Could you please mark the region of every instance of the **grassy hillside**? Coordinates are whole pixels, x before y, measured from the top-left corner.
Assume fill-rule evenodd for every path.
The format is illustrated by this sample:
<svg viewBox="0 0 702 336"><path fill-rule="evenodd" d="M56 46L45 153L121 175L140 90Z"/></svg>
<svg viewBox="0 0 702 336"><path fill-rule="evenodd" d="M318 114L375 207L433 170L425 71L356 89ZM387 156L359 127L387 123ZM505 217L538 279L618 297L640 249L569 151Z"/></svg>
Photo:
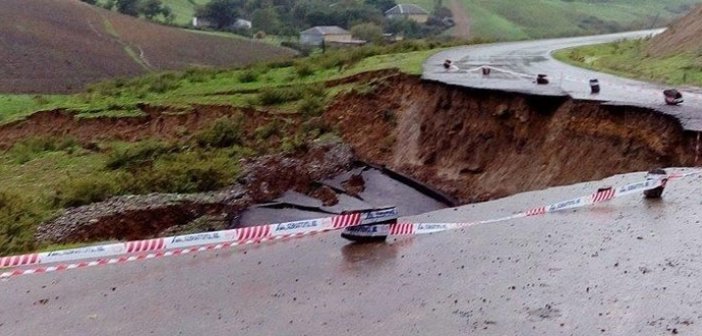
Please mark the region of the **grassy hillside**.
<svg viewBox="0 0 702 336"><path fill-rule="evenodd" d="M0 255L42 248L32 238L37 225L61 212L63 208L99 201L115 195L157 192L195 192L217 189L232 183L240 174L239 159L265 154L296 151L314 139L334 138L333 130L322 122L320 117L326 105L338 94L352 91L373 92L373 81L361 85L352 81L327 84L331 81L373 70L397 68L407 73L420 74L422 61L437 50L437 43L405 42L391 47L368 47L330 52L284 63L262 63L247 69L233 70L191 69L187 71L158 73L127 80L114 80L91 86L86 92L70 95L0 95L0 178L3 182L0 192ZM39 110L59 110L63 112L45 112L28 122L16 125ZM189 120L188 127L168 125L173 119ZM147 116L154 109L161 112Z"/></svg>
<svg viewBox="0 0 702 336"><path fill-rule="evenodd" d="M702 69L700 65L700 56L696 53L689 53L685 52L660 56L653 56L648 51L648 44L651 40L639 40L637 41L628 41L569 49L560 51L555 54L556 58L564 62L578 66L631 78L675 85L687 84L702 87Z"/></svg>
<svg viewBox="0 0 702 336"><path fill-rule="evenodd" d="M202 5L208 2L207 0L163 0L164 5L168 5L173 11L175 15L175 19L174 23L181 25L186 25L191 23L195 8L198 5Z"/></svg>
<svg viewBox="0 0 702 336"><path fill-rule="evenodd" d="M681 18L669 26L667 30L653 39L647 46L647 50L651 55L659 57L685 53L697 56L700 56L702 49L702 4L688 13L685 17Z"/></svg>
<svg viewBox="0 0 702 336"><path fill-rule="evenodd" d="M687 84L698 86L702 86L702 52L700 52L702 45L702 4L684 17L675 22L663 33L653 38L633 41L623 41L609 44L588 46L560 51L554 55L561 60L576 65L628 77L676 85Z"/></svg>
<svg viewBox="0 0 702 336"><path fill-rule="evenodd" d="M454 0L462 1L472 21L472 30L476 37L495 39L520 39L591 34L643 28L663 25L673 18L683 14L691 8L691 4L700 3L699 0L577 0L531 0L525 1L503 0ZM434 0L408 0L427 9L433 8ZM452 0L442 0L445 5Z"/></svg>
<svg viewBox="0 0 702 336"><path fill-rule="evenodd" d="M133 76L159 70L182 69L195 66L225 67L246 65L260 61L292 57L292 51L266 44L244 39L237 39L220 36L200 34L158 24L112 12L74 0L7 0L2 2L0 13L0 45L12 47L0 47L0 74L0 92L27 93L62 93L79 91L88 83L120 76Z"/></svg>

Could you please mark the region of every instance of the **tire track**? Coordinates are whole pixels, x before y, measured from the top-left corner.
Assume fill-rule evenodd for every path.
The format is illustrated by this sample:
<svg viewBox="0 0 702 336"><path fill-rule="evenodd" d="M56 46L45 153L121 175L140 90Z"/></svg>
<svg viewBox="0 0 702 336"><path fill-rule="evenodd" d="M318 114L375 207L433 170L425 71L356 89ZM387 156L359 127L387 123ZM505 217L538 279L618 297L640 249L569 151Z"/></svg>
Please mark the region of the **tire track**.
<svg viewBox="0 0 702 336"><path fill-rule="evenodd" d="M145 70L149 72L157 70L146 58L143 50L139 46L135 46L133 47L127 42L122 39L119 33L114 27L108 17L107 17L97 9L93 8L102 20L103 26L107 34L113 38L116 42L122 46L125 52L131 59ZM91 28L97 32L97 30L90 24ZM134 49L134 47L140 52L137 53Z"/></svg>

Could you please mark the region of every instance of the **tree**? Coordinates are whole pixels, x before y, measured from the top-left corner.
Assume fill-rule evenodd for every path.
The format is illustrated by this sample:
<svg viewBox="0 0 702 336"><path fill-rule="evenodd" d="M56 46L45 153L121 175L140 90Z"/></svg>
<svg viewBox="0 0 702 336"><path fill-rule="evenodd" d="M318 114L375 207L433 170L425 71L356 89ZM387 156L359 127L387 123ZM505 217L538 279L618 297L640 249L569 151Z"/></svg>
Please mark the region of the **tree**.
<svg viewBox="0 0 702 336"><path fill-rule="evenodd" d="M164 18L166 23L171 24L174 22L176 16L175 15L172 10L170 6L166 5L165 4L162 8L161 14L162 14Z"/></svg>
<svg viewBox="0 0 702 336"><path fill-rule="evenodd" d="M102 7L108 10L113 10L115 6L115 0L106 0L102 5Z"/></svg>
<svg viewBox="0 0 702 336"><path fill-rule="evenodd" d="M281 23L277 11L271 7L260 9L254 11L252 19L252 26L254 30L277 34L280 30Z"/></svg>
<svg viewBox="0 0 702 336"><path fill-rule="evenodd" d="M147 19L152 19L157 16L163 13L164 9L163 4L161 0L141 0L138 4L138 9L139 13L143 14ZM166 16L164 13L164 17Z"/></svg>
<svg viewBox="0 0 702 336"><path fill-rule="evenodd" d="M128 15L133 16L138 16L139 12L138 8L139 2L138 0L116 0L115 4L118 12Z"/></svg>
<svg viewBox="0 0 702 336"><path fill-rule="evenodd" d="M215 27L220 29L231 26L239 16L239 12L243 4L243 0L212 0L204 6L200 7L196 10L196 16L210 21Z"/></svg>
<svg viewBox="0 0 702 336"><path fill-rule="evenodd" d="M97 4L97 0L80 0L83 2L87 3L91 5L95 5Z"/></svg>
<svg viewBox="0 0 702 336"><path fill-rule="evenodd" d="M388 32L401 35L407 38L419 38L423 37L422 26L421 28L420 24L412 20L404 19L405 18L400 19L396 18L387 21L387 30Z"/></svg>
<svg viewBox="0 0 702 336"><path fill-rule="evenodd" d="M373 23L363 23L354 26L351 28L351 32L354 37L357 38L368 41L369 42L378 43L382 42L383 38L383 31L381 27Z"/></svg>

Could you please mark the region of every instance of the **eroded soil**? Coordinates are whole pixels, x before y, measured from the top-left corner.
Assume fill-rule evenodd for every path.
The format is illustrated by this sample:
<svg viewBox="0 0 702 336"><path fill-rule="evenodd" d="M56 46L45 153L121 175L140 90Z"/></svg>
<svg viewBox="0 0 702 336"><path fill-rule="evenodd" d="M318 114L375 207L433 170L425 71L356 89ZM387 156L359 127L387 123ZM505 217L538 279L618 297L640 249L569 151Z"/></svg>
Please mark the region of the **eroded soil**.
<svg viewBox="0 0 702 336"><path fill-rule="evenodd" d="M596 179L625 172L647 170L657 167L694 165L698 159L697 134L685 132L673 117L640 108L604 105L565 98L548 98L469 89L422 81L418 77L385 71L353 77L359 88L337 97L321 118L311 121L319 126L334 130L352 150L350 156L334 165L335 156L328 157L307 147L286 157L272 156L249 162L250 172L245 183L249 202L266 202L291 189L319 198L327 206L336 202L331 192L319 187L317 180L331 177L354 159L385 166L414 178L456 199L462 204L493 199L526 191ZM135 141L150 138L173 140L187 137L221 117L243 114L243 129L247 137L257 128L278 119L294 131L309 122L296 115L281 116L273 111L262 111L215 105L196 105L185 111L165 106L141 106L145 117L79 119L67 111L51 111L38 113L24 120L0 127L0 146L6 148L20 139L37 134L70 136L85 144L112 139ZM145 234L151 235L194 218L174 221L156 211L150 215L136 211L128 221L131 225L163 219L157 231L135 228L117 236L133 239ZM94 212L80 221L90 221L96 218L120 219L102 221L107 227L124 225L124 212L106 215ZM343 187L351 195L363 191L364 184L350 178ZM115 232L107 230L84 231L76 236L82 241L94 238L90 232L99 232L102 238ZM223 211L226 207L208 204L207 211L194 211L206 215ZM186 209L160 208L177 214L200 205L186 204Z"/></svg>

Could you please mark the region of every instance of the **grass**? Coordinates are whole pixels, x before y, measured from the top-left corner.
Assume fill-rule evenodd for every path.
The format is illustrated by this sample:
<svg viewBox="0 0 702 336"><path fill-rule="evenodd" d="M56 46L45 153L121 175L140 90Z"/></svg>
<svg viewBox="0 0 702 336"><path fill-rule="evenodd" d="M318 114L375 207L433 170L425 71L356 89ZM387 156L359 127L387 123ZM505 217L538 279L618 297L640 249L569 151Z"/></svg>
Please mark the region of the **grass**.
<svg viewBox="0 0 702 336"><path fill-rule="evenodd" d="M422 62L430 55L440 50L441 45L424 42L408 42L388 49L369 47L360 49L333 51L323 55L319 54L298 60L296 64L262 64L246 69L219 70L203 69L194 69L178 72L155 73L132 79L118 79L94 85L86 92L73 95L0 95L0 123L5 123L21 119L39 110L63 109L73 111L81 117L116 116L132 116L142 114L135 106L139 103L187 107L193 104L224 104L245 107L257 98L260 89L312 84L374 70L397 68L406 73L420 75ZM299 69L303 66L308 68L302 75Z"/></svg>
<svg viewBox="0 0 702 336"><path fill-rule="evenodd" d="M461 0L472 22L472 31L475 37L503 40L510 40L603 33L624 30L629 30L663 25L673 18L685 12L689 5L699 3L695 0L622 0L600 1L576 0L569 1L557 0L533 0L525 1L503 0ZM434 0L411 0L407 2L417 4L428 10L433 10ZM450 0L443 0L443 5L447 7Z"/></svg>
<svg viewBox="0 0 702 336"><path fill-rule="evenodd" d="M702 87L702 54L686 53L663 57L652 57L646 51L648 40L633 40L561 50L554 54L555 58L570 64L595 70L632 78L675 85L688 84Z"/></svg>
<svg viewBox="0 0 702 336"><path fill-rule="evenodd" d="M172 10L175 15L174 23L177 24L186 25L192 23L192 18L194 15L195 7L198 5L202 5L206 4L209 0L162 0L163 4L169 6Z"/></svg>
<svg viewBox="0 0 702 336"><path fill-rule="evenodd" d="M75 113L76 118L117 117L144 115L138 107L141 103L170 106L174 113L188 113L194 104L216 104L247 107L264 107L268 111L263 125L236 113L199 130L185 130L181 138L170 142L150 140L132 142L100 141L85 147L71 138L38 136L25 139L0 154L0 177L3 182L0 191L0 256L44 248L32 239L37 225L57 215L65 208L99 201L115 195L160 192L188 193L218 189L235 181L240 172L238 163L241 158L264 154L296 151L315 139L330 138L330 128L317 118L333 96L356 88L352 83L326 88L324 82L368 71L393 68L412 74L420 74L422 62L430 55L446 45L427 41L409 42L385 47L370 46L356 49L334 50L281 64L261 64L245 69L214 70L210 69L193 69L177 72L154 73L131 79L117 79L93 85L85 92L72 95L0 95L0 123L6 123L26 117L39 110L64 109Z"/></svg>

